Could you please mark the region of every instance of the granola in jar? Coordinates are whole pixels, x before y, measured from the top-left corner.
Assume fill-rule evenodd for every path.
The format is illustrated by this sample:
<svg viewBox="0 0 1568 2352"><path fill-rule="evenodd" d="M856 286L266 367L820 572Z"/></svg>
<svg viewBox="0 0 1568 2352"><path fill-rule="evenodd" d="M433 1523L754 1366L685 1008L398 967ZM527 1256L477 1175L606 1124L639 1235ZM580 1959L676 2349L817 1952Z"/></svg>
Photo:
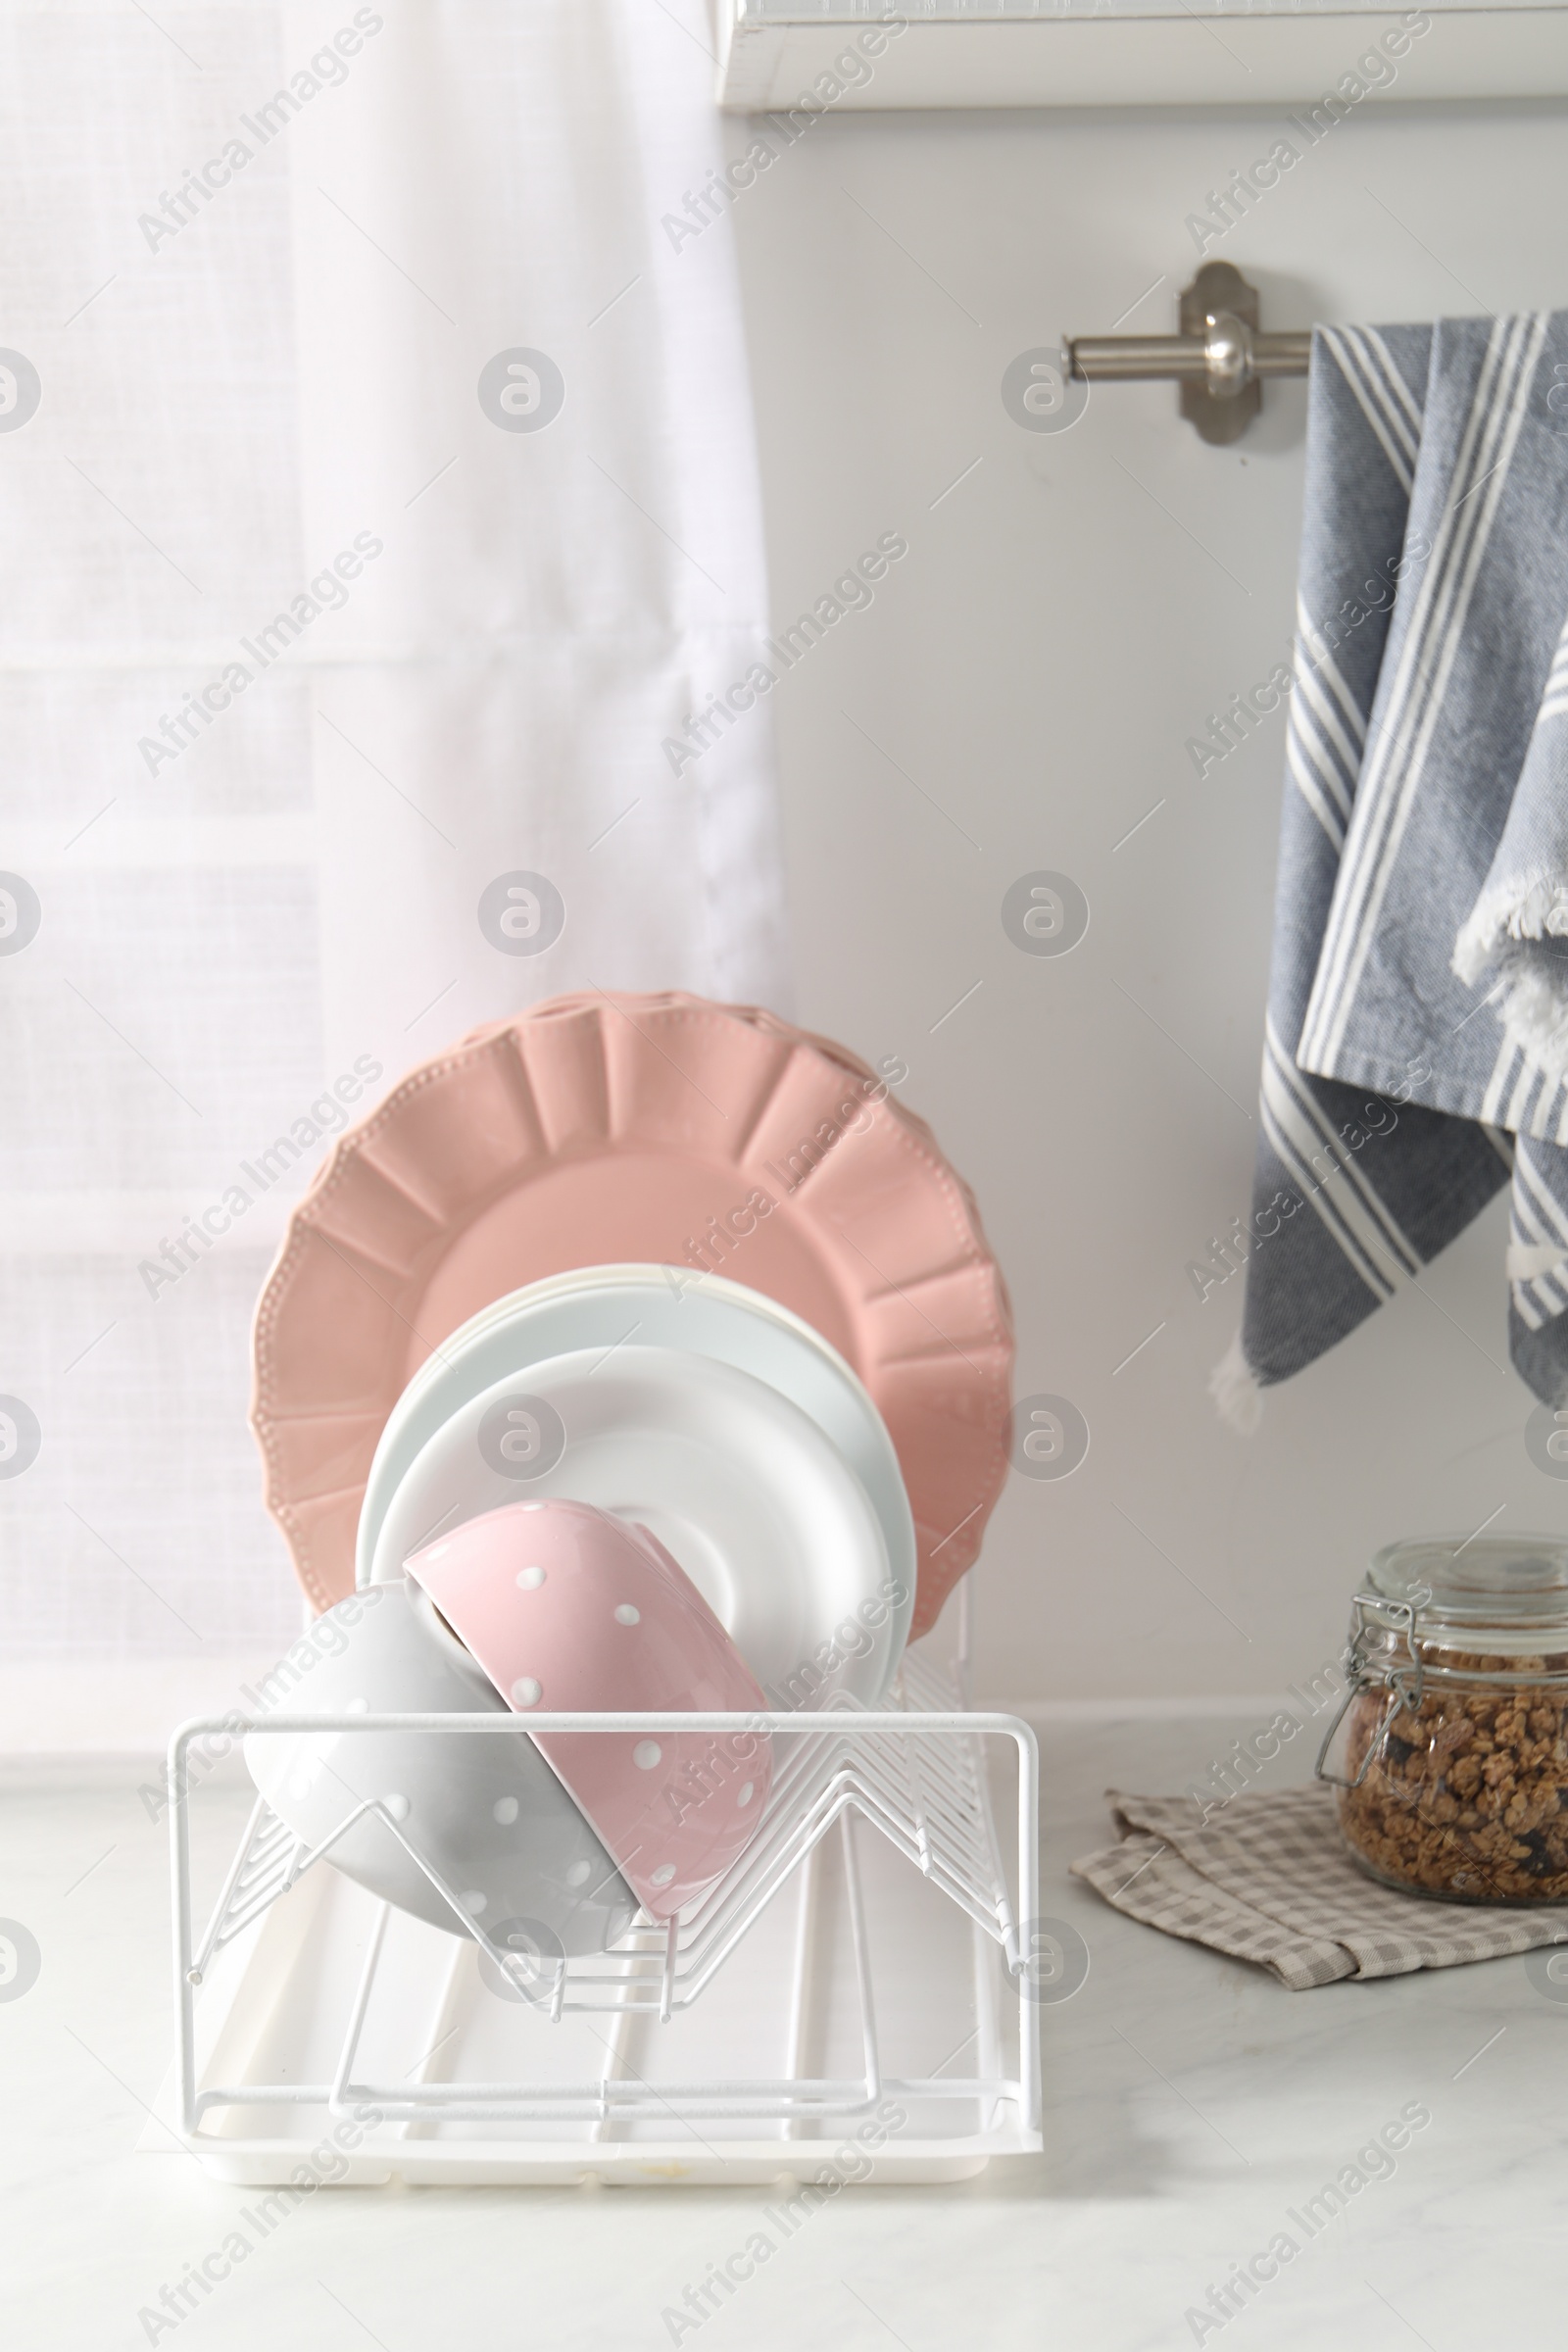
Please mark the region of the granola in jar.
<svg viewBox="0 0 1568 2352"><path fill-rule="evenodd" d="M1568 1545L1544 1538L1400 1544L1379 1554L1351 1621L1352 1690L1346 1713L1342 1769L1323 1774L1336 1784L1341 1832L1357 1862L1385 1883L1428 1895L1476 1903L1568 1903Z"/></svg>

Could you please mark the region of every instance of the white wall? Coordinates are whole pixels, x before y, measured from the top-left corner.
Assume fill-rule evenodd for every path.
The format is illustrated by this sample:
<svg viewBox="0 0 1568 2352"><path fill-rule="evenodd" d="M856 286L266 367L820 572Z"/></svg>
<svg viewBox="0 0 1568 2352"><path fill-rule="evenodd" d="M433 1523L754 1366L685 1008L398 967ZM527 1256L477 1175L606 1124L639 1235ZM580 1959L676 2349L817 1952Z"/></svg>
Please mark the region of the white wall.
<svg viewBox="0 0 1568 2352"><path fill-rule="evenodd" d="M1239 1280L1199 1302L1183 1267L1249 1200L1281 774L1281 721L1199 782L1183 746L1223 699L1259 681L1290 651L1305 388L1269 388L1262 420L1231 451L1201 445L1166 385L1101 386L1071 432L1037 436L1011 422L998 392L1008 360L1064 332L1106 333L1161 273L1123 330L1173 331L1175 292L1199 259L1183 221L1231 169L1268 150L1277 114L839 116L823 121L735 206L763 455L775 614L787 621L884 530L906 533L910 555L777 690L800 1018L912 1068L906 1092L975 1188L1017 1310L1019 1391L1066 1394L1090 1421L1090 1457L1063 1483L1009 1481L983 1557L979 1690L1010 1697L1276 1690L1334 1651L1366 1554L1396 1536L1448 1528L1562 1528L1568 1497L1526 1459L1521 1428L1534 1400L1507 1365L1502 1199L1408 1292L1269 1402L1250 1441L1218 1424L1205 1384L1240 1321ZM1568 147L1560 109L1368 112L1340 125L1212 254L1238 262L1262 288L1265 325L1415 318L1568 303L1562 237ZM1090 933L1064 959L1026 957L1002 933L999 902L1017 874L1064 869L1091 901Z"/></svg>

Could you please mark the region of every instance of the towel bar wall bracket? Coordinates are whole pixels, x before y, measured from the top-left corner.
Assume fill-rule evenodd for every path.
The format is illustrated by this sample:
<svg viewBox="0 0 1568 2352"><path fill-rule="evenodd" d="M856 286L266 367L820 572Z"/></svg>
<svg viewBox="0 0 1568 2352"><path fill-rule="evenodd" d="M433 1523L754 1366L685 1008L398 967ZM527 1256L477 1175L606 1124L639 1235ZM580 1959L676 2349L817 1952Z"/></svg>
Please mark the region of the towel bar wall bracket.
<svg viewBox="0 0 1568 2352"><path fill-rule="evenodd" d="M1087 381L1173 379L1180 384L1180 413L1207 443L1226 444L1237 440L1259 412L1264 378L1306 375L1310 354L1311 332L1263 333L1260 328L1258 292L1231 263L1208 262L1179 296L1179 333L1173 336L1080 337L1067 341L1071 376Z"/></svg>

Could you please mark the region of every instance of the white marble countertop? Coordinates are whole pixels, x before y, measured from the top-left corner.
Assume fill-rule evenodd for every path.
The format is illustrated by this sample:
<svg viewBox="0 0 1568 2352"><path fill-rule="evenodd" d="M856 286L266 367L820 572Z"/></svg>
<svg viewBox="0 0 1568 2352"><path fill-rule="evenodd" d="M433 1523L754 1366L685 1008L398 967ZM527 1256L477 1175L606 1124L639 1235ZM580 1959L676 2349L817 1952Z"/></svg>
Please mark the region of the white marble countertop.
<svg viewBox="0 0 1568 2352"><path fill-rule="evenodd" d="M1248 1725L1207 1718L1046 1726L1042 1738L1047 1912L1075 1922L1093 1953L1089 1980L1071 2001L1044 2008L1047 2150L953 2187L855 2188L818 2212L733 2299L678 2339L716 2352L822 2345L839 2352L943 2352L958 2341L1000 2352L1119 2352L1195 2343L1387 2352L1403 2343L1457 2352L1561 2327L1568 2008L1538 1992L1521 1959L1292 1994L1262 1973L1125 1921L1065 1873L1066 1862L1108 1837L1102 1788L1179 1789ZM512 2352L668 2346L662 2312L745 2237L770 2191L744 2189L333 2189L304 2202L200 2308L163 2328L144 2321L165 2284L219 2244L249 2192L212 2181L190 2157L134 2152L170 2052L165 1838L137 1800L138 1768L38 1764L0 1781L0 1913L28 1927L43 1954L36 1984L0 2007L0 2315L18 2352L110 2352L150 2342L260 2352L484 2346ZM1412 2102L1431 2123L1309 2242L1288 2218ZM1301 2249L1220 2325L1207 2294L1284 2230Z"/></svg>

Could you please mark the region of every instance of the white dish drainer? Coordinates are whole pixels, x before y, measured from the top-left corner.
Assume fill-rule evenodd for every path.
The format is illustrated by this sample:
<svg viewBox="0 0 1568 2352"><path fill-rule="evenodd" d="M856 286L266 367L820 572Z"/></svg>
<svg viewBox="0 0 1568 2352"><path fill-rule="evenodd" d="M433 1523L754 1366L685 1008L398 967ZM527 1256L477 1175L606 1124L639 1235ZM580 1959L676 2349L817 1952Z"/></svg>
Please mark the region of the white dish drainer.
<svg viewBox="0 0 1568 2352"><path fill-rule="evenodd" d="M205 1929L195 1932L191 1823L193 1743L218 1734L404 1730L441 1739L528 1736L512 1716L283 1715L195 1720L176 1733L168 1756L178 2050L159 2110L165 2125L219 2178L284 2184L309 2149L333 2143L332 2175L344 2182L732 2181L807 2177L846 2138L877 2143L856 2177L950 2180L1041 2145L1038 2007L1030 1967L1038 1900L1036 1740L1020 1718L967 1710L933 1663L911 1650L885 1710L733 1714L534 1714L529 1731L769 1731L775 1741L775 1778L757 1837L728 1873L665 1929L640 1918L611 1951L579 1960L499 1949L387 1813L373 1806L446 1898L466 1933L448 1936L377 1898L329 1867L330 1845L311 1849L258 1800ZM994 1820L986 1749L1010 1749L1016 1808L1016 1866L1010 1886Z"/></svg>

